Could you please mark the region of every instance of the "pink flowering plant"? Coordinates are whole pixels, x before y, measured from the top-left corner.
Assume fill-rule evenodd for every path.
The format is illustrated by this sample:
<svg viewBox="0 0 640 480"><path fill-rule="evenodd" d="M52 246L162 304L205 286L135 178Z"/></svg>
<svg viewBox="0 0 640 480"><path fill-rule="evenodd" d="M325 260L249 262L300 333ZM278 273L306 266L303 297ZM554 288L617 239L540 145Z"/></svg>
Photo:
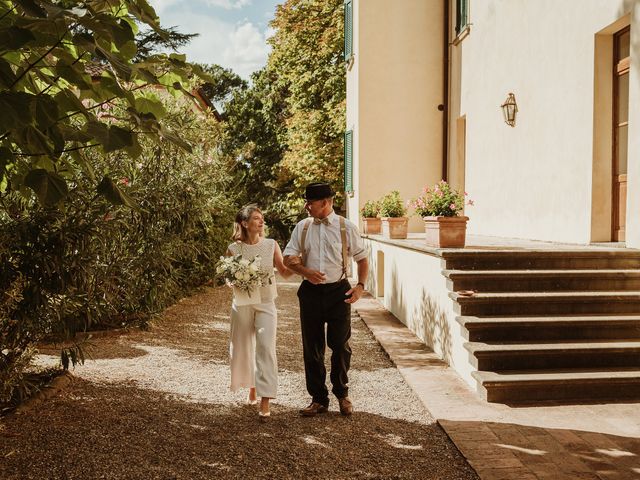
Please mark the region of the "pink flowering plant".
<svg viewBox="0 0 640 480"><path fill-rule="evenodd" d="M442 180L432 188L426 187L422 190L422 194L416 198L409 201L408 206L414 209L416 214L422 217L440 216L449 217L457 216L461 215L465 205L473 205L473 200L466 200L467 194L453 189L446 181Z"/></svg>

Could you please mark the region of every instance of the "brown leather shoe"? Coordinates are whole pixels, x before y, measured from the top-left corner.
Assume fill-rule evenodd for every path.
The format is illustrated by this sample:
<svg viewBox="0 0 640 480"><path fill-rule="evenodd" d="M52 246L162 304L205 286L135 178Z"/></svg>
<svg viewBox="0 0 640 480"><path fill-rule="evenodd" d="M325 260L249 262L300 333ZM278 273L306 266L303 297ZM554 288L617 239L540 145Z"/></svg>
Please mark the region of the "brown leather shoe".
<svg viewBox="0 0 640 480"><path fill-rule="evenodd" d="M299 411L300 415L309 417L314 416L318 414L326 413L328 411L328 407L316 402L312 401L309 406Z"/></svg>
<svg viewBox="0 0 640 480"><path fill-rule="evenodd" d="M340 413L344 416L348 416L352 414L353 412L353 405L349 397L338 398Z"/></svg>

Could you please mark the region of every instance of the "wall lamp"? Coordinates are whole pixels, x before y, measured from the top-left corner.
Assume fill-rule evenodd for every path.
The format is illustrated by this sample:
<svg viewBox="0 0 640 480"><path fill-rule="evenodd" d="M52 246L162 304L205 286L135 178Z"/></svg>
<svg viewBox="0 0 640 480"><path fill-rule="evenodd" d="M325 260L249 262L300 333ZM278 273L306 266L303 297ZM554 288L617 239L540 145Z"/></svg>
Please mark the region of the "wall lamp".
<svg viewBox="0 0 640 480"><path fill-rule="evenodd" d="M515 127L516 119L516 115L518 111L516 100L514 94L510 92L507 97L505 101L501 106L503 113L505 123L512 127Z"/></svg>

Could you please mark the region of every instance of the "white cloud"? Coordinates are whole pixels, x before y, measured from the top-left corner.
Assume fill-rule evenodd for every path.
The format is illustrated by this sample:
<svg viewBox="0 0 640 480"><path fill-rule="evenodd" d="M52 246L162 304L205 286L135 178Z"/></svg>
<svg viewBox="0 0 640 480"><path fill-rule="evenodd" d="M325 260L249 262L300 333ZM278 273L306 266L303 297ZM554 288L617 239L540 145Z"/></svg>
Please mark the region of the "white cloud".
<svg viewBox="0 0 640 480"><path fill-rule="evenodd" d="M205 0L205 3L210 6L216 7L220 7L228 10L233 9L239 9L252 4L252 0Z"/></svg>
<svg viewBox="0 0 640 480"><path fill-rule="evenodd" d="M261 68L265 65L270 49L269 45L266 42L266 32L262 32L254 25L250 21L236 27L229 38L230 42L224 52L225 64L233 66L234 71L243 77L248 79L249 74Z"/></svg>
<svg viewBox="0 0 640 480"><path fill-rule="evenodd" d="M251 73L265 66L270 49L266 42L265 34L249 21L237 25L229 24L214 17L186 12L182 14L171 14L171 25L178 25L178 30L184 33L199 33L198 37L193 38L189 44L181 49L181 53L186 53L188 61L197 63L216 64L229 68L242 77L248 79Z"/></svg>
<svg viewBox="0 0 640 480"><path fill-rule="evenodd" d="M252 0L204 0L201 2L192 2L192 5L202 3L209 7L216 7L228 10L240 9L252 5ZM149 2L154 8L159 16L164 12L175 5L185 4L185 0L150 0Z"/></svg>
<svg viewBox="0 0 640 480"><path fill-rule="evenodd" d="M230 69L247 80L251 73L264 67L271 47L266 43L267 35L274 33L270 27L265 26L263 31L254 23L247 19L239 21L222 17L211 10L193 9L181 6L185 0L150 0L162 20L163 25L170 26L176 26L181 33L198 33L199 37L193 38L188 45L182 48L180 53L186 53L188 61L209 64L217 64ZM204 0L211 5L226 8L239 8L250 4L252 0Z"/></svg>
<svg viewBox="0 0 640 480"><path fill-rule="evenodd" d="M168 9L172 7L173 5L180 4L182 0L151 0L149 2L156 12L156 13L162 20L163 13Z"/></svg>

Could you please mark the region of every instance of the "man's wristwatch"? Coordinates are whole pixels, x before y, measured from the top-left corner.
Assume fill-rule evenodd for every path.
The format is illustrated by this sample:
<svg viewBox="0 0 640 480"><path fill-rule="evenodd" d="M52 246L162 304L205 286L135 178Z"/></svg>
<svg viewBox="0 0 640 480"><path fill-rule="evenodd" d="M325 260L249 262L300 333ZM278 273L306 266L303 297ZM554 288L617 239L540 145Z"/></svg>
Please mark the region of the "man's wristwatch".
<svg viewBox="0 0 640 480"><path fill-rule="evenodd" d="M358 286L358 285L362 286L362 287L364 291L365 287L364 283L360 282L359 282L355 285Z"/></svg>

